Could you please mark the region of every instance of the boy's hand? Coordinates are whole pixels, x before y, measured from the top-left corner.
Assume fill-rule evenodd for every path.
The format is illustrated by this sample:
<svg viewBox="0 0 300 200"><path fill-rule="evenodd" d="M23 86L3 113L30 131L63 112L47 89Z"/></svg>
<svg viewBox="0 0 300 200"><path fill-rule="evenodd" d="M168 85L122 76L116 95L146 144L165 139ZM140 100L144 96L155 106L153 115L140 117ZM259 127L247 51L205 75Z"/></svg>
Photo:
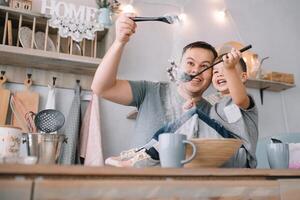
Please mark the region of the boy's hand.
<svg viewBox="0 0 300 200"><path fill-rule="evenodd" d="M231 52L227 54L222 57L224 64L224 68L229 69L234 69L236 65L239 61L242 55L241 52L233 48L232 48Z"/></svg>
<svg viewBox="0 0 300 200"><path fill-rule="evenodd" d="M136 23L129 17L134 17L134 14L128 13L120 15L116 21L116 41L121 43L122 44L126 44L129 40L131 35L135 33L136 25Z"/></svg>

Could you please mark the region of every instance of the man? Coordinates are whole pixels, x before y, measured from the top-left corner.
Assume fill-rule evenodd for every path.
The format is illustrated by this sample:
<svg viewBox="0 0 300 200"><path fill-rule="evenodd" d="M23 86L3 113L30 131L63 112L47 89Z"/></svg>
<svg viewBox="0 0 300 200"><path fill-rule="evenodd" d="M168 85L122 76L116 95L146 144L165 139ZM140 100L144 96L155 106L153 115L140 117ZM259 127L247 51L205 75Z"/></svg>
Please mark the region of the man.
<svg viewBox="0 0 300 200"><path fill-rule="evenodd" d="M211 69L206 71L189 82L179 82L178 86L167 83L144 81L135 81L121 80L117 79L118 66L120 61L123 50L130 38L135 33L136 27L135 21L131 20L132 15L121 15L116 22L116 39L104 57L96 72L92 85L93 92L102 97L108 100L119 104L138 107L139 113L137 117L135 131L133 134L135 141L132 146L142 145L152 137L155 132L167 122L173 121L182 115L185 109L195 106L200 109L208 115L211 105L201 97L203 93L211 83L212 73ZM215 49L210 45L204 42L195 42L186 46L183 50L180 68L188 74L195 74L199 71L211 65L217 56Z"/></svg>

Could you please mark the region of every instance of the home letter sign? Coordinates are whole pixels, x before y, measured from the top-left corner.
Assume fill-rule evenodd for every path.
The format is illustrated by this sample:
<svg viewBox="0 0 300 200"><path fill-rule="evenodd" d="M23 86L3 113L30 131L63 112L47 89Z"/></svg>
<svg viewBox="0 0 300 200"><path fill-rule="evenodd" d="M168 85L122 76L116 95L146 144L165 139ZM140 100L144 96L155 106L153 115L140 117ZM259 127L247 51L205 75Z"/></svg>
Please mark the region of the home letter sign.
<svg viewBox="0 0 300 200"><path fill-rule="evenodd" d="M94 37L96 31L100 31L104 29L103 25L100 24L97 20L98 9L91 7L79 5L75 5L71 3L67 3L62 1L52 0L43 0L42 5L41 12L44 14L48 14L52 17L49 20L49 26L59 29L59 35L62 37L66 37L71 36L74 41L80 42L84 38L92 40Z"/></svg>

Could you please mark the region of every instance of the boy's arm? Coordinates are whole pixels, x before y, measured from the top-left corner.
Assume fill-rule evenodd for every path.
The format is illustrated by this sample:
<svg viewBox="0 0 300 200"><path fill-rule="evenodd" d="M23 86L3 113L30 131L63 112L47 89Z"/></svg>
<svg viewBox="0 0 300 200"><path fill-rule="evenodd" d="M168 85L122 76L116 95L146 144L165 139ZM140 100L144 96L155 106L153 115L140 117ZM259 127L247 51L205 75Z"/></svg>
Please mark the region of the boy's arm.
<svg viewBox="0 0 300 200"><path fill-rule="evenodd" d="M241 52L235 49L232 49L231 52L224 56L223 55L224 66L224 70L223 72L226 79L230 94L231 97L236 105L242 109L248 109L250 105L250 100L248 94L247 94L245 86L242 80L241 74L239 74L235 67L241 57Z"/></svg>
<svg viewBox="0 0 300 200"><path fill-rule="evenodd" d="M135 33L136 24L129 18L131 16L127 15L122 15L117 19L116 24L116 38L114 42L108 51L105 55L97 69L91 87L92 91L99 96L119 104L128 105L132 102L133 97L130 85L127 80L118 80L117 77L118 65L119 65L123 50L131 35Z"/></svg>

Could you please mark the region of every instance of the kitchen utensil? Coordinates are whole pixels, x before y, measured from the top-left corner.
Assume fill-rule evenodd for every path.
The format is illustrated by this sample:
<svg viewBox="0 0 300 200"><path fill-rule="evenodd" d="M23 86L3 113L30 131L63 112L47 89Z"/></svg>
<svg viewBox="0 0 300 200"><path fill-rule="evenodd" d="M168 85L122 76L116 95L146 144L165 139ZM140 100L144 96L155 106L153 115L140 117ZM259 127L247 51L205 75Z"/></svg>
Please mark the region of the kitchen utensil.
<svg viewBox="0 0 300 200"><path fill-rule="evenodd" d="M195 145L191 142L186 140L187 136L186 135L170 133L166 133L159 135L159 154L161 165L161 167L172 168L178 168L183 167L183 165L188 163L192 161L195 157L196 153L196 149ZM188 157L190 158L185 159L186 149L186 144L189 144L193 150L192 154Z"/></svg>
<svg viewBox="0 0 300 200"><path fill-rule="evenodd" d="M50 109L46 109L41 111L37 114L36 113L35 119L34 119L36 127L41 131L42 131L45 133L49 133L58 131L64 125L65 119L64 115L59 111L58 110Z"/></svg>
<svg viewBox="0 0 300 200"><path fill-rule="evenodd" d="M46 36L44 32L36 32L35 35L34 43L36 48L42 50L44 50L45 42L45 40ZM47 45L46 50L49 51L55 52L56 50L56 48L53 42L49 36L47 38Z"/></svg>
<svg viewBox="0 0 300 200"><path fill-rule="evenodd" d="M22 114L24 110L24 109L20 108L23 106L21 105L22 106L18 105L17 107L17 104L22 104L15 99L14 94L12 97L11 95L10 107L12 111L13 116L16 121L16 124L17 122L20 128L21 126L22 131L27 132L29 132L26 122L26 121L23 116Z"/></svg>
<svg viewBox="0 0 300 200"><path fill-rule="evenodd" d="M26 113L31 112L37 113L38 109L39 101L39 94L34 92L30 91L30 88L32 84L32 80L28 77L24 82L25 88L27 88L23 91L16 92L14 96L16 105L16 109L21 111L21 116L25 122L26 123L25 117ZM15 115L13 115L13 126L17 126L18 127L20 126L17 120ZM22 130L25 131L29 131L27 130Z"/></svg>
<svg viewBox="0 0 300 200"><path fill-rule="evenodd" d="M220 63L223 62L223 59L220 59L220 60L214 63L208 67L204 69L199 72L198 72L194 75L190 75L182 71L183 72L179 72L179 77L178 77L181 81L185 82L189 82L190 81L197 76L201 74L207 70ZM240 52L243 52L248 50L253 47L251 46L253 45L249 45L245 47L241 49L240 48Z"/></svg>
<svg viewBox="0 0 300 200"><path fill-rule="evenodd" d="M169 15L171 16L155 17L133 17L132 20L136 22L151 21L158 21L170 24L172 24L178 21L179 21L179 17L176 15L171 15L173 16Z"/></svg>
<svg viewBox="0 0 300 200"><path fill-rule="evenodd" d="M242 143L242 141L238 139L226 139L224 138L220 139L216 139L201 138L197 139L193 139L189 140L192 141L195 145L197 149L196 157L189 163L184 166L184 167L191 168L199 168L216 167L220 167L227 161L237 152L240 147ZM192 150L190 146L187 146L186 152L186 156L188 156L192 155Z"/></svg>
<svg viewBox="0 0 300 200"><path fill-rule="evenodd" d="M283 142L279 140L274 138L271 138L271 144L270 142L267 146L267 154L268 160L270 167L271 168L273 169L288 168L289 164L289 148L288 144L284 143L281 143Z"/></svg>
<svg viewBox="0 0 300 200"><path fill-rule="evenodd" d="M2 75L0 77L0 125L4 125L6 122L7 115L9 102L10 94L10 90L5 89L3 88L3 84L8 80L2 71Z"/></svg>
<svg viewBox="0 0 300 200"><path fill-rule="evenodd" d="M0 157L15 157L19 156L20 150L20 145L22 140L22 136L21 129L17 127L9 126L0 126Z"/></svg>
<svg viewBox="0 0 300 200"><path fill-rule="evenodd" d="M27 124L27 127L29 131L29 133L32 133L37 132L37 129L34 121L35 113L34 113L30 111L29 113L28 111L25 115L25 119Z"/></svg>
<svg viewBox="0 0 300 200"><path fill-rule="evenodd" d="M52 134L32 133L24 133L23 135L24 141L26 145L27 151L28 156L33 157L37 157L37 162L40 164L56 164L58 161L61 154L61 149L64 142L66 143L67 141L65 135L61 134Z"/></svg>
<svg viewBox="0 0 300 200"><path fill-rule="evenodd" d="M19 31L19 40L22 46L22 47L27 48L31 48L32 32L32 30L28 27L21 27Z"/></svg>

